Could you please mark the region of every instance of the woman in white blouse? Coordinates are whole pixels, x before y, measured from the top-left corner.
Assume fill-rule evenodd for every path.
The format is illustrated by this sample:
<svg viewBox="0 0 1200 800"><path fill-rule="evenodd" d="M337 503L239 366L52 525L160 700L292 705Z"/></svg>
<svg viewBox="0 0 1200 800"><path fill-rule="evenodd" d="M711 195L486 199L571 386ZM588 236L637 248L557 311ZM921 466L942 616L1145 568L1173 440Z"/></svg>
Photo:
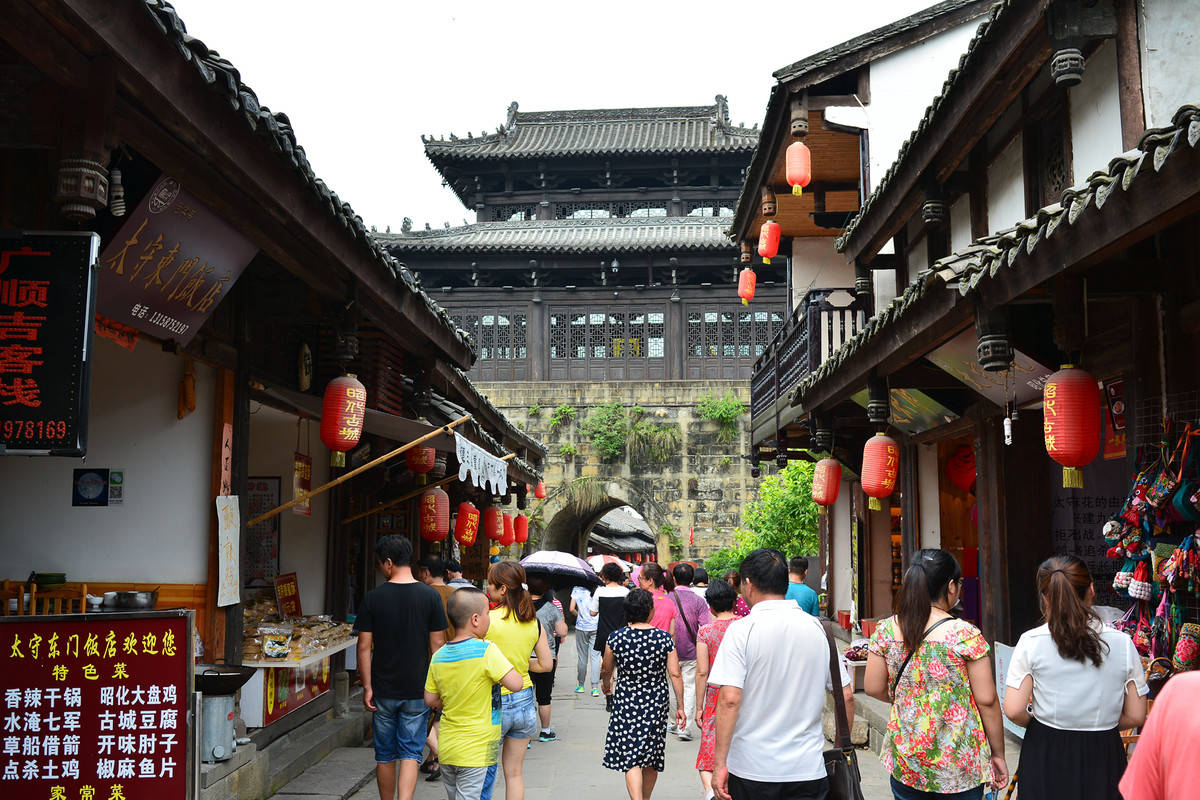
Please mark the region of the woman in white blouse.
<svg viewBox="0 0 1200 800"><path fill-rule="evenodd" d="M1147 715L1147 688L1140 658L1129 635L1103 625L1091 607L1095 594L1091 574L1082 560L1070 554L1048 558L1038 569L1036 583L1046 624L1023 634L1015 647L1008 673L1004 712L1014 722L1027 728L1019 765L1019 791L1023 800L1056 799L1120 800L1118 785L1127 761L1118 730L1142 725Z"/></svg>

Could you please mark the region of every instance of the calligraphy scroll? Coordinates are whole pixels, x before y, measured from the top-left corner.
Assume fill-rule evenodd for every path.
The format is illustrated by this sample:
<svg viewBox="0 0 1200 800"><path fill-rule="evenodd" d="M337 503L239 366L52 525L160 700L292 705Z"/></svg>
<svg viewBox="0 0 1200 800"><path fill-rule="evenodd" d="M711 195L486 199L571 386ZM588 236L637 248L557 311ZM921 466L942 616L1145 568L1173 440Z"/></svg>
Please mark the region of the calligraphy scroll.
<svg viewBox="0 0 1200 800"><path fill-rule="evenodd" d="M459 464L459 481L467 482L468 471L475 486L485 490L490 486L493 494L500 495L507 491L507 467L504 461L472 443L460 435L455 435L456 447Z"/></svg>
<svg viewBox="0 0 1200 800"><path fill-rule="evenodd" d="M240 603L239 576L240 572L239 555L240 512L237 494L217 497L216 502L218 525L218 591L217 606L225 606Z"/></svg>

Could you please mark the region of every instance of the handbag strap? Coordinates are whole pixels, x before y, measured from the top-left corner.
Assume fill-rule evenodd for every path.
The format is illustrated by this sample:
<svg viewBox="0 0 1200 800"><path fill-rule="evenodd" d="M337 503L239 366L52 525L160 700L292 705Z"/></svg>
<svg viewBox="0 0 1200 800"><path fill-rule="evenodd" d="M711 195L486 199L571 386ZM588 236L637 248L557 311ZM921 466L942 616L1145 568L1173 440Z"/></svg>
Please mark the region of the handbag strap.
<svg viewBox="0 0 1200 800"><path fill-rule="evenodd" d="M849 725L843 693L843 686L838 665L838 653L829 629L830 623L822 623L828 645L830 657L829 663L831 687L835 709L834 713L836 734L835 745L842 750L852 749Z"/></svg>
<svg viewBox="0 0 1200 800"><path fill-rule="evenodd" d="M679 616L683 621L692 642L696 643L696 635L693 628L687 619L686 615L680 601L677 588L675 591L671 592L679 611Z"/></svg>
<svg viewBox="0 0 1200 800"><path fill-rule="evenodd" d="M954 617L946 617L939 620L926 629L921 638L914 646L910 648L909 652L903 661L892 684L891 691L893 696L905 669L916 652L931 632L944 623L950 621Z"/></svg>

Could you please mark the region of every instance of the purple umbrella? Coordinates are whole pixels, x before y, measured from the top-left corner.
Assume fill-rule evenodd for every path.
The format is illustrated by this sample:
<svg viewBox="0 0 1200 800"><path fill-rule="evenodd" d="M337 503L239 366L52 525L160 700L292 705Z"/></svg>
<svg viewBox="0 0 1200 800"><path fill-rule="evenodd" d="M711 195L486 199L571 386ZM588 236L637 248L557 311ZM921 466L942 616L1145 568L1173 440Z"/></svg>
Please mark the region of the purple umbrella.
<svg viewBox="0 0 1200 800"><path fill-rule="evenodd" d="M527 574L547 576L556 590L575 586L593 587L600 586L602 582L588 563L582 559L566 552L546 550L541 550L523 558L520 562Z"/></svg>

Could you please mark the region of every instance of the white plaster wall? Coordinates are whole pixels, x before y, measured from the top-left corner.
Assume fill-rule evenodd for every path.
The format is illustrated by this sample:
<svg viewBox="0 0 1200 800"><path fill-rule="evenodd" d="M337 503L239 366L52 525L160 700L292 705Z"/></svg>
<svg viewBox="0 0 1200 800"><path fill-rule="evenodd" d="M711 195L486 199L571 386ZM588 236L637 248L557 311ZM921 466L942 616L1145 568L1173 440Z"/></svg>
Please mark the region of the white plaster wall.
<svg viewBox="0 0 1200 800"><path fill-rule="evenodd" d="M853 288L855 279L853 265L848 263L843 255L834 251L834 237L795 237L792 241L792 285L793 289L792 308L798 306L808 290L816 288Z"/></svg>
<svg viewBox="0 0 1200 800"><path fill-rule="evenodd" d="M923 42L884 57L869 65L871 100L868 110L871 189L875 188L896 157L900 146L912 133L932 100L939 94L950 70L956 66L979 25L977 20L946 31Z"/></svg>
<svg viewBox="0 0 1200 800"><path fill-rule="evenodd" d="M921 237L909 250L907 257L908 274L911 280L915 278L920 272L928 268L928 237Z"/></svg>
<svg viewBox="0 0 1200 800"><path fill-rule="evenodd" d="M1200 98L1200 27L1197 23L1197 5L1195 0L1139 0L1139 40L1141 51L1142 83L1147 128L1167 126L1176 110L1184 104L1195 104Z"/></svg>
<svg viewBox="0 0 1200 800"><path fill-rule="evenodd" d="M937 445L920 445L917 449L917 478L919 529L919 547L924 548L941 548L939 474Z"/></svg>
<svg viewBox="0 0 1200 800"><path fill-rule="evenodd" d="M958 253L971 244L973 240L972 234L970 207L970 194L964 193L951 205L950 214L950 248L952 253Z"/></svg>
<svg viewBox="0 0 1200 800"><path fill-rule="evenodd" d="M993 233L1010 228L1026 217L1025 210L1022 137L1018 134L987 168L987 214L988 230Z"/></svg>
<svg viewBox="0 0 1200 800"><path fill-rule="evenodd" d="M280 516L280 574L297 572L302 609L306 615L324 613L327 554L327 523L329 511L329 494L325 493L311 499L312 514L306 518L287 509ZM251 409L249 473L253 477L281 477L281 503L292 499L293 454L296 449L297 417L254 402ZM310 454L313 460L312 488L316 488L329 480L329 451L322 445L319 435L319 422L312 425ZM309 445L306 433L302 438L302 451Z"/></svg>
<svg viewBox="0 0 1200 800"><path fill-rule="evenodd" d="M184 361L143 340L132 353L105 339L97 339L94 347L87 462L68 458L0 457L0 483L4 513L0 515L0 578L24 578L32 570L66 572L68 580L98 582L206 583L211 499L211 471L214 410L214 371L196 364L197 410L181 421L177 419L176 398ZM71 507L73 470L85 466L125 470L125 497L123 506Z"/></svg>
<svg viewBox="0 0 1200 800"><path fill-rule="evenodd" d="M835 620L838 609L850 609L851 597L852 574L850 568L850 541L851 523L849 499L852 486L844 481L838 499L830 510L830 524L832 528L832 540L830 548L830 571L832 575L833 593L830 598L829 610L831 615Z"/></svg>
<svg viewBox="0 0 1200 800"><path fill-rule="evenodd" d="M1103 43L1087 61L1083 81L1069 90L1073 184L1083 183L1093 171L1106 167L1109 161L1123 151L1117 77L1116 48L1114 41L1108 40Z"/></svg>
<svg viewBox="0 0 1200 800"><path fill-rule="evenodd" d="M873 283L875 310L877 314L887 307L897 295L897 284L895 270L878 270L873 272Z"/></svg>

